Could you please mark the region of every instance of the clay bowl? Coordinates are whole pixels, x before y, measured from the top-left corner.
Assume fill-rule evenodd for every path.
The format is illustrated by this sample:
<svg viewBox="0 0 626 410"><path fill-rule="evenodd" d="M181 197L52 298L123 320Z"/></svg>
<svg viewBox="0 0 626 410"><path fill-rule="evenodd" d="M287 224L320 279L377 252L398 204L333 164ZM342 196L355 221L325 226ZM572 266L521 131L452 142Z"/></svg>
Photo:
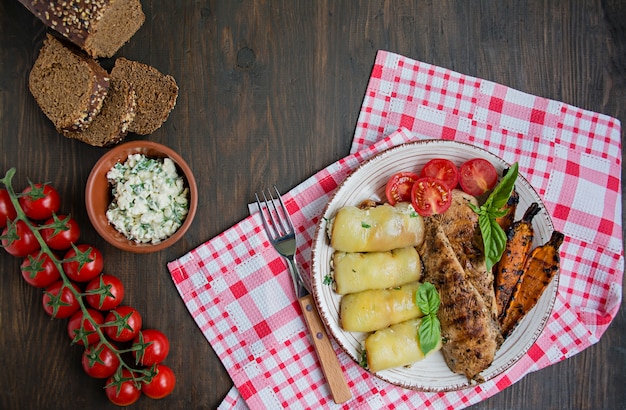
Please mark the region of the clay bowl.
<svg viewBox="0 0 626 410"><path fill-rule="evenodd" d="M88 216L96 231L110 244L120 249L135 253L148 253L160 251L172 245L181 239L190 226L197 210L198 193L196 183L190 167L179 154L164 145L150 141L132 141L113 147L102 156L94 166L88 178L85 191L85 199ZM118 162L125 162L128 156L137 153L153 158L169 158L175 162L179 176L183 176L186 185L189 189L189 209L185 220L176 232L169 237L156 244L146 243L139 243L128 239L110 224L106 215L106 211L112 200L112 188L106 176L107 172Z"/></svg>

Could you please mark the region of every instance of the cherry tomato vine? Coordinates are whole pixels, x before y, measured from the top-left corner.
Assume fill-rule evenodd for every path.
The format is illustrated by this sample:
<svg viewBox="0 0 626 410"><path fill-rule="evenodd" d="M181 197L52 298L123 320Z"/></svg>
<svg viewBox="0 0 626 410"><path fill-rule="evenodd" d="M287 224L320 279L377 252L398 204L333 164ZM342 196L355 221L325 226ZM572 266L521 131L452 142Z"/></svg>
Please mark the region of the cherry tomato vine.
<svg viewBox="0 0 626 410"><path fill-rule="evenodd" d="M4 228L0 237L2 247L10 254L24 259L21 269L25 280L32 286L44 289L42 299L44 310L54 318L68 318L68 332L74 345L82 345L85 349L82 360L84 371L91 377L106 379L104 388L107 396L112 403L119 405L128 405L134 403L144 391L147 397L160 398L168 396L174 388L175 376L171 369L162 363L169 351L169 341L163 333L155 329L142 329L141 315L134 307L119 305L124 294L123 286L117 277L103 273L102 255L95 247L85 244L78 244L79 230L75 221L68 215L57 215L60 205L59 193L48 183L34 184L29 181L29 187L17 194L11 184L16 169L11 167L0 181L6 189L0 189L0 228ZM66 251L61 259L54 251Z"/></svg>

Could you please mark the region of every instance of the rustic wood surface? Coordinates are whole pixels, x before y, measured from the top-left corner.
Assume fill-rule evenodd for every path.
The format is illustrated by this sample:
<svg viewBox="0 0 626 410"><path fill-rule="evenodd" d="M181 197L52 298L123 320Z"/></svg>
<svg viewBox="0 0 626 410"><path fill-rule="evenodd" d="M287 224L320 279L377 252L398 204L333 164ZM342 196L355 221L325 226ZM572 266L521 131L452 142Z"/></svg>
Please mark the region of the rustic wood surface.
<svg viewBox="0 0 626 410"><path fill-rule="evenodd" d="M190 232L175 246L157 254L137 255L122 252L104 243L89 223L82 194L91 167L105 151L58 135L28 92L27 77L47 29L15 0L0 1L0 173L16 166L15 186L23 188L28 180L52 182L62 195L63 209L72 213L82 226L82 240L98 246L104 253L106 271L120 276L127 287L126 301L143 312L145 325L163 330L171 337L172 350L167 360L179 378L174 394L158 403L143 397L134 408L216 408L233 383L186 309L169 276L166 264L243 219L255 191L274 181L285 192L325 166L347 155L364 93L377 50L382 49L616 117L626 124L626 7L620 0L522 1L368 1L340 0L194 1L142 0L147 22L117 55L144 62L174 76L181 88L177 106L164 126L146 138L169 145L191 164L200 188L200 207ZM0 409L113 408L102 391L102 381L87 378L80 365L81 348L70 347L63 320L50 320L41 308L41 291L29 287L19 275L19 260L0 252ZM493 397L472 407L476 409L626 409L626 318L623 308L600 341L580 354L533 374Z"/></svg>

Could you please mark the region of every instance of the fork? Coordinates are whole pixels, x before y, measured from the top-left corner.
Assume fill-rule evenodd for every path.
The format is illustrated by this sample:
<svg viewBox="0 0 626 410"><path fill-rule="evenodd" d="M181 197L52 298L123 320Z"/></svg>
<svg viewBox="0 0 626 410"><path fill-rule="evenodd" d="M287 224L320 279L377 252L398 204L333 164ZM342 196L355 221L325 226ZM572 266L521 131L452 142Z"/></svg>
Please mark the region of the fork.
<svg viewBox="0 0 626 410"><path fill-rule="evenodd" d="M335 403L340 404L349 400L352 396L341 369L340 364L332 346L308 288L303 279L295 259L297 247L297 241L293 224L278 189L274 185L275 199L272 190L262 191L263 201L262 205L259 195L255 193L256 201L265 231L272 246L287 262L294 286L295 295L298 300L308 328L325 377L329 385ZM280 206L276 205L277 200Z"/></svg>

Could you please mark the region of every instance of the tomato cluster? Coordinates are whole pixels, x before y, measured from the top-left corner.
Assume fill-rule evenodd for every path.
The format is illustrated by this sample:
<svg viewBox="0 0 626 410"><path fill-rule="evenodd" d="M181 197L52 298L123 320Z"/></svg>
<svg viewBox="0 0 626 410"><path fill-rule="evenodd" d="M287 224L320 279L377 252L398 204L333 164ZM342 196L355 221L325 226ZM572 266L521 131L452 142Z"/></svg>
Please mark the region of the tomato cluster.
<svg viewBox="0 0 626 410"><path fill-rule="evenodd" d="M497 171L493 165L487 160L480 158L471 159L465 162L458 168L452 161L442 158L435 158L426 163L419 174L411 172L398 172L389 179L386 185L386 193L387 201L392 205L398 202L411 202L414 208L420 215L425 216L444 213L451 205L451 191L458 186L466 193L475 196L481 195L494 188L498 179Z"/></svg>
<svg viewBox="0 0 626 410"><path fill-rule="evenodd" d="M25 281L32 286L43 289L42 304L46 313L55 319L67 318L67 331L72 343L86 347L82 357L82 367L89 376L106 380L105 391L108 398L112 403L122 406L133 404L143 394L151 398L159 399L168 396L177 382L173 371L162 363L168 355L170 347L169 340L163 332L155 329L142 329L142 317L135 308L122 304L125 291L122 282L115 276L103 272L103 255L96 247L79 242L80 230L78 223L69 215L57 214L60 208L60 195L50 184L32 184L17 195L10 189L0 189L0 228L2 228L1 245L9 254L23 259L21 273ZM17 208L11 196L17 199ZM127 364L126 360L133 361L134 365Z"/></svg>

